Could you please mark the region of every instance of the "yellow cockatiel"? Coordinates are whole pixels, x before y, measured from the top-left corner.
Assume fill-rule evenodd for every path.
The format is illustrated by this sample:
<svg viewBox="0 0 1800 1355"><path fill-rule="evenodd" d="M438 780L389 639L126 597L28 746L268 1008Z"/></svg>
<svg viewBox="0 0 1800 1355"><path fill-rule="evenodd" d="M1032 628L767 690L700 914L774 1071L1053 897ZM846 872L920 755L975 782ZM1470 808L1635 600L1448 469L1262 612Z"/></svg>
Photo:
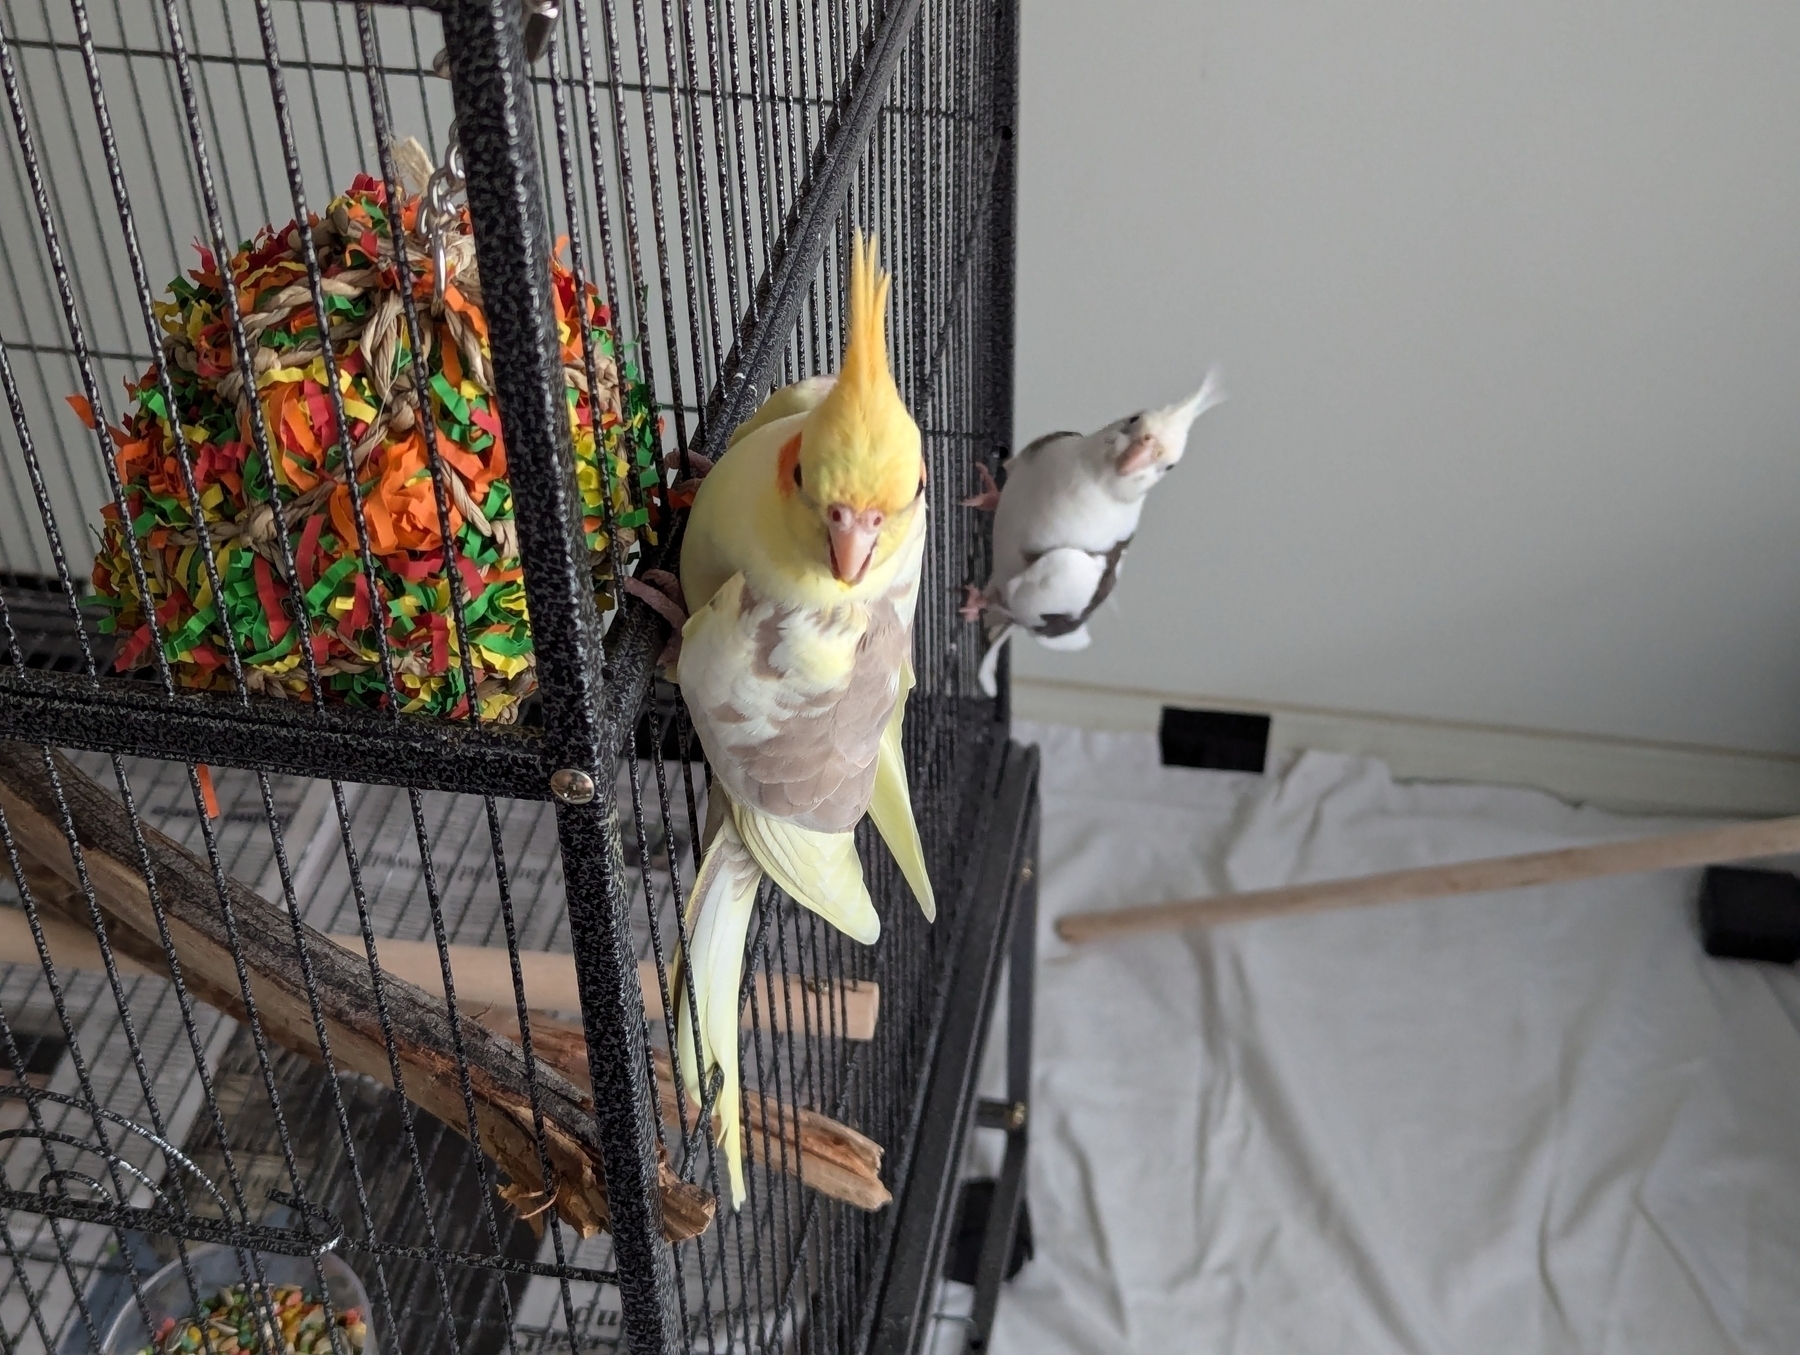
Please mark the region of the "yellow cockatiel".
<svg viewBox="0 0 1800 1355"><path fill-rule="evenodd" d="M680 971L693 988L699 1030L692 1030L685 994L678 998L679 1040L690 1094L716 1066L724 1077L717 1104L719 1140L727 1155L734 1207L743 1199L741 1092L738 1062L740 976L755 890L765 872L798 901L859 942L873 943L880 930L851 833L867 812L873 819L929 919L936 913L900 755L904 698L912 685L911 634L927 527L921 435L900 397L888 365L884 325L889 279L875 264L875 242L856 238L850 272L847 341L839 374L793 385L770 396L699 486L682 549L679 583L690 613L682 632L677 676L713 773L706 846L687 909L688 950Z"/></svg>

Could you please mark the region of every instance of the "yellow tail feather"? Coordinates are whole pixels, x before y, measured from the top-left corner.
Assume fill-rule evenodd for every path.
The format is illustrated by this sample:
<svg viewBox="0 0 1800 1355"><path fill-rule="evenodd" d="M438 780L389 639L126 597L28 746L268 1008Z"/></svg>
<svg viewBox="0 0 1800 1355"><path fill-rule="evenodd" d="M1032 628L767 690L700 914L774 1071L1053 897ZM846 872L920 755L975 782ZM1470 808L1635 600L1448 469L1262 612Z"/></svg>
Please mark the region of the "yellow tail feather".
<svg viewBox="0 0 1800 1355"><path fill-rule="evenodd" d="M733 801L730 806L735 827L759 866L794 899L858 942L872 945L880 936L880 923L862 876L861 865L852 834L816 832L763 814Z"/></svg>
<svg viewBox="0 0 1800 1355"><path fill-rule="evenodd" d="M714 1110L715 1140L725 1154L733 1209L744 1200L742 1087L739 1060L740 992L747 931L762 873L727 814L723 816L707 847L687 905L688 948L674 975L679 1063L689 1097L697 1107L713 1069L719 1069L722 1079ZM692 981L697 1024L691 1014L685 983ZM715 787L712 793L724 799L724 790Z"/></svg>

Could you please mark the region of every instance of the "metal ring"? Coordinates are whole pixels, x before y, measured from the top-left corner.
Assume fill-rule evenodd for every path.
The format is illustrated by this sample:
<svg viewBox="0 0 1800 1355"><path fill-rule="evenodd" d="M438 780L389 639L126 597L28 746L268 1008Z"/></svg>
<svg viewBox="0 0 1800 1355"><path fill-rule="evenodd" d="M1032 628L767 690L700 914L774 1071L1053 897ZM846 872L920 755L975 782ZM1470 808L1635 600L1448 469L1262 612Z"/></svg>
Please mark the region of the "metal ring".
<svg viewBox="0 0 1800 1355"><path fill-rule="evenodd" d="M444 231L440 222L434 219L429 229L432 255L434 300L434 310L442 311L448 282L447 269L447 250Z"/></svg>

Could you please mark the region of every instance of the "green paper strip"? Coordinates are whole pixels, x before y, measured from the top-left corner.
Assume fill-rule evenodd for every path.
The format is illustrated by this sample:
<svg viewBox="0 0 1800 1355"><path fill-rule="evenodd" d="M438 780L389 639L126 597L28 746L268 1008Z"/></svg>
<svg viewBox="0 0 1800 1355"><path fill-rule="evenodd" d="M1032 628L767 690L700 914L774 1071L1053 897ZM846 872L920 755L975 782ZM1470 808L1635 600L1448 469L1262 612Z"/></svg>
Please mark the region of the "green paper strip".
<svg viewBox="0 0 1800 1355"><path fill-rule="evenodd" d="M355 556L346 556L335 562L305 595L310 613L322 609L334 594L339 583L358 568L359 562Z"/></svg>
<svg viewBox="0 0 1800 1355"><path fill-rule="evenodd" d="M269 648L246 658L243 662L252 665L267 663L284 656L294 648L299 627L291 626L281 640Z"/></svg>
<svg viewBox="0 0 1800 1355"><path fill-rule="evenodd" d="M469 409L467 401L449 382L441 371L433 374L430 383L432 390L436 392L448 411L455 417L458 423L466 425L469 421Z"/></svg>

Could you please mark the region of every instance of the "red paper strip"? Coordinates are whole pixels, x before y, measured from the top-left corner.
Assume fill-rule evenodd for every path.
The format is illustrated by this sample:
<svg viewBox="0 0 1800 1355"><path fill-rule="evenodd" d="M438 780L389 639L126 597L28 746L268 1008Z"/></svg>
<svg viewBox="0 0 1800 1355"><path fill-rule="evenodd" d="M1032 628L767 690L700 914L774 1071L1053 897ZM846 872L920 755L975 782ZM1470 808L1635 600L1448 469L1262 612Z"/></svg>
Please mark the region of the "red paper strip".
<svg viewBox="0 0 1800 1355"><path fill-rule="evenodd" d="M287 634L290 624L283 605L281 593L277 590L273 574L266 559L260 555L254 555L253 570L258 596L269 622L269 636L271 645L280 641Z"/></svg>
<svg viewBox="0 0 1800 1355"><path fill-rule="evenodd" d="M318 545L325 521L325 515L316 513L308 517L303 530L296 564L303 589L309 589L317 581Z"/></svg>

